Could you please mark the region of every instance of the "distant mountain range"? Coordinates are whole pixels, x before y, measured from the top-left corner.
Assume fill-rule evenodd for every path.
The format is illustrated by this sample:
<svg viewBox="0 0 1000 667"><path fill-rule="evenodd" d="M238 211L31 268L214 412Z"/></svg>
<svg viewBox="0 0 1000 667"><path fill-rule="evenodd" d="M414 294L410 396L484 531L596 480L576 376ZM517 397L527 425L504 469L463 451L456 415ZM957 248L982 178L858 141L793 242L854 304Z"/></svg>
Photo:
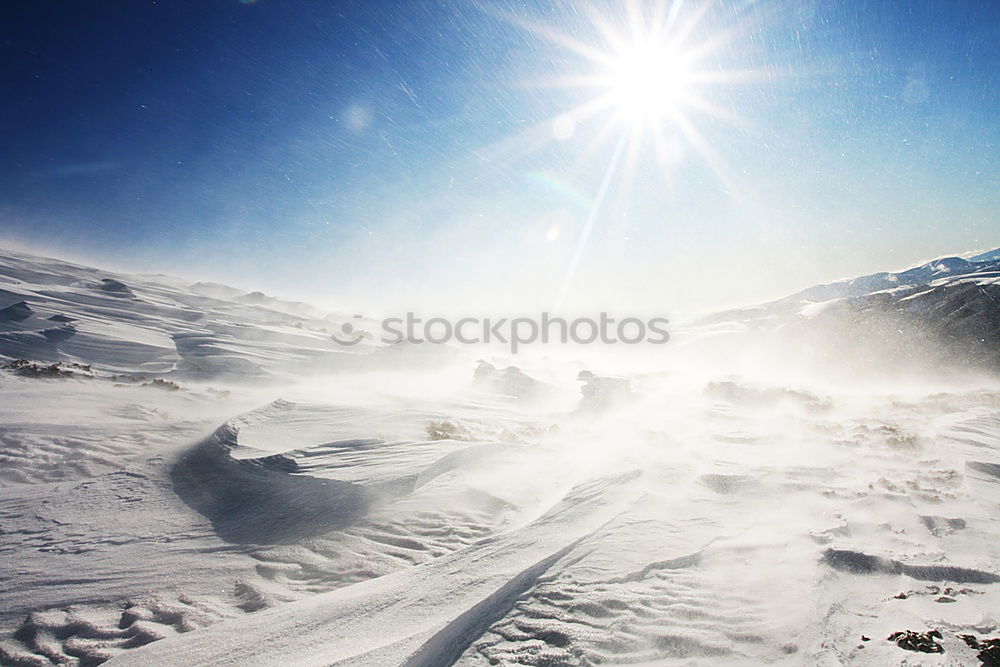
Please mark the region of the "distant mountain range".
<svg viewBox="0 0 1000 667"><path fill-rule="evenodd" d="M1000 271L1000 248L965 259L958 257L944 257L901 272L881 272L842 281L814 286L786 298L813 301L822 301L837 298L858 296L878 291L922 284L938 279L952 278Z"/></svg>
<svg viewBox="0 0 1000 667"><path fill-rule="evenodd" d="M697 325L714 325L729 322L759 333L779 333L791 352L805 341L812 349L824 349L830 356L856 357L868 355L872 359L902 359L918 354L935 363L942 362L951 365L983 367L1000 372L1000 248L968 257L943 257L900 272L882 272L813 287L769 303L717 313L697 321Z"/></svg>

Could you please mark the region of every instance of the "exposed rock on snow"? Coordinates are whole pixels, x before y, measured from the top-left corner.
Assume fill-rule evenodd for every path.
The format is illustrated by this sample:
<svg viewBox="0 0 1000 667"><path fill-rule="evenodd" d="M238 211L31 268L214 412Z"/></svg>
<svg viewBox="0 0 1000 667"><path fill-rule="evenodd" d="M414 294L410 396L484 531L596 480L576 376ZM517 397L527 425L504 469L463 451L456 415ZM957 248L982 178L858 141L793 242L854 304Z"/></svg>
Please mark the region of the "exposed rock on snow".
<svg viewBox="0 0 1000 667"><path fill-rule="evenodd" d="M888 638L889 641L895 642L897 646L906 650L927 653L944 653L943 647L935 639L939 640L943 637L938 630L932 630L925 632L919 632L908 630L892 633Z"/></svg>
<svg viewBox="0 0 1000 667"><path fill-rule="evenodd" d="M578 372L577 380L583 382L580 388L582 396L580 407L585 410L603 410L612 408L629 399L631 395L631 383L627 378L615 377L604 377L598 376L587 370Z"/></svg>
<svg viewBox="0 0 1000 667"><path fill-rule="evenodd" d="M131 289L125 284L120 281L110 278L103 278L98 285L98 288L104 292L117 296L124 296L133 297L135 296Z"/></svg>
<svg viewBox="0 0 1000 667"><path fill-rule="evenodd" d="M0 310L0 321L9 322L20 322L32 316L33 312L25 301L20 301Z"/></svg>
<svg viewBox="0 0 1000 667"><path fill-rule="evenodd" d="M474 379L477 384L489 391L522 399L542 398L551 390L549 386L529 376L516 366L509 366L503 369L498 369L491 364L483 360L478 360L474 375Z"/></svg>

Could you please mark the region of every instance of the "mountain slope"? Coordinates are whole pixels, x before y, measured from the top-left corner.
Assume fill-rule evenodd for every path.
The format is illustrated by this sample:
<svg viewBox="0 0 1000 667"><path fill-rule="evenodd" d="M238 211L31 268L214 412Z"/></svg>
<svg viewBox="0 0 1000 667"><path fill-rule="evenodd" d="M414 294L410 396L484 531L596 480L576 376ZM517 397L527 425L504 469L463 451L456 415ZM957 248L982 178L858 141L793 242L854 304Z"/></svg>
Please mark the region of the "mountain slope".
<svg viewBox="0 0 1000 667"><path fill-rule="evenodd" d="M971 261L949 256L902 272L873 274L826 285L820 285L770 303L718 313L699 320L698 326L718 326L728 322L756 335L762 348L778 348L785 358L798 356L805 361L821 358L830 363L854 367L867 365L907 367L923 364L933 368L973 368L992 373L1000 372L1000 260Z"/></svg>

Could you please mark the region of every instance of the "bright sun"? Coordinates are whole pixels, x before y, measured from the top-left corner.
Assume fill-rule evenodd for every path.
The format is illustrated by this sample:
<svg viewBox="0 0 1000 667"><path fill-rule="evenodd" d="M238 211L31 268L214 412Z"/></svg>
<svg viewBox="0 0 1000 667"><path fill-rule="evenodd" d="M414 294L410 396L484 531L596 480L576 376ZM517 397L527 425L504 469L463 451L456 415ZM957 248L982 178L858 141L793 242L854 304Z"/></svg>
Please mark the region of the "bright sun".
<svg viewBox="0 0 1000 667"><path fill-rule="evenodd" d="M665 168L676 163L677 146L679 142L692 149L719 171L724 167L696 126L694 115L701 113L732 122L740 122L733 112L713 104L705 95L707 88L721 84L737 83L755 78L759 73L748 70L723 70L710 57L740 33L736 28L706 31L711 0L686 4L680 0L621 0L621 11L604 14L588 1L581 0L579 14L590 25L580 24L569 30L560 30L519 17L510 20L553 44L561 50L581 57L589 71L563 75L540 82L543 86L588 90L593 95L577 107L563 111L553 121L552 138L564 140L574 135L574 130L596 117L605 116L606 123L594 133L594 143L599 144L615 135L626 137L632 162L639 145L650 145ZM593 35L592 41L581 40L579 35L589 33Z"/></svg>
<svg viewBox="0 0 1000 667"><path fill-rule="evenodd" d="M652 44L630 45L611 58L607 68L606 85L612 98L612 104L623 120L634 123L653 121L665 115L673 115L688 93L687 89L691 83L692 75L690 66L681 55L664 46Z"/></svg>
<svg viewBox="0 0 1000 667"><path fill-rule="evenodd" d="M737 26L711 31L705 29L711 24L713 0L701 0L685 4L684 0L621 0L621 11L605 15L588 0L581 0L572 18L583 18L589 25L577 23L564 31L514 15L504 18L555 45L562 53L569 52L583 60L586 72L560 75L537 83L543 86L587 91L578 106L560 112L548 122L550 138L565 142L580 136L577 130L597 118L603 117L581 152L580 164L609 141L614 147L577 241L562 287L554 304L557 311L571 287L579 261L612 183L621 199L628 200L632 180L639 168L639 154L652 152L667 178L693 152L702 158L732 192L732 180L724 161L698 129L694 116L699 113L739 124L743 121L732 111L716 105L704 95L711 86L752 81L768 72L722 69L712 56L741 33ZM535 142L540 135L533 130L524 133L526 140ZM592 35L589 41L579 39L582 34Z"/></svg>

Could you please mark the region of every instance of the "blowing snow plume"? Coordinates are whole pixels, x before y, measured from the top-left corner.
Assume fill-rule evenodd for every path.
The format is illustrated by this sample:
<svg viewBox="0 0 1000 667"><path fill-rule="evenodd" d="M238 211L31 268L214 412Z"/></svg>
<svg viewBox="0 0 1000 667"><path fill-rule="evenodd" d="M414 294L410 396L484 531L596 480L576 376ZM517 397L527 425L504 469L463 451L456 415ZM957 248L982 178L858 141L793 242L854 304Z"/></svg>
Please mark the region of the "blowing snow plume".
<svg viewBox="0 0 1000 667"><path fill-rule="evenodd" d="M691 660L713 664L846 658L879 663L900 659L901 644L883 639L896 632L940 627L942 651L970 657L976 653L958 634L990 638L999 577L992 545L1000 426L996 336L983 335L997 315L995 262L971 262L943 277L933 270L897 287L862 291L843 283L679 326L667 361L635 371L635 359L580 348L505 364L502 350L452 345L430 366L405 360L430 344L402 346L387 366L387 345L374 340L345 350L325 333L338 318L231 291L146 276L120 276L132 294L101 296L84 277L94 270L8 252L2 265L14 314L0 336L9 417L3 429L5 539L19 573L4 597L2 660L13 665L53 660L236 664L259 661L390 664L575 664ZM41 336L56 314L73 321L77 335L59 342ZM205 340L192 364L191 336ZM69 567L75 576L54 581L52 573ZM919 348L919 363L902 363Z"/></svg>

